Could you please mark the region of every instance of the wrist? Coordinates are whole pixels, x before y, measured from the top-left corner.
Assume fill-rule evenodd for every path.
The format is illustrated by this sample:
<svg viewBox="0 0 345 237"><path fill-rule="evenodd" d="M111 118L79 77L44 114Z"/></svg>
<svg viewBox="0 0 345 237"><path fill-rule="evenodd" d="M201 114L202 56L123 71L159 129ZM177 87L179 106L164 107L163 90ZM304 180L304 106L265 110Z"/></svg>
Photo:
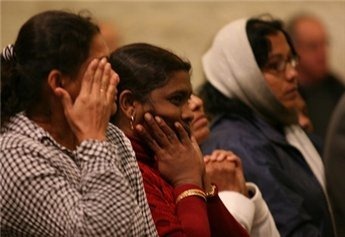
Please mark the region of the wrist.
<svg viewBox="0 0 345 237"><path fill-rule="evenodd" d="M186 190L177 196L176 201L175 199L176 204L178 203L182 200L186 198L194 196L194 197L198 197L204 200L205 202L206 200L206 196L205 191L204 193L201 189L197 189L197 188L195 189L190 189Z"/></svg>
<svg viewBox="0 0 345 237"><path fill-rule="evenodd" d="M172 183L175 188L179 186L187 184L191 184L196 186L200 188L201 186L202 188L202 184L201 179L186 178L184 179L178 180Z"/></svg>

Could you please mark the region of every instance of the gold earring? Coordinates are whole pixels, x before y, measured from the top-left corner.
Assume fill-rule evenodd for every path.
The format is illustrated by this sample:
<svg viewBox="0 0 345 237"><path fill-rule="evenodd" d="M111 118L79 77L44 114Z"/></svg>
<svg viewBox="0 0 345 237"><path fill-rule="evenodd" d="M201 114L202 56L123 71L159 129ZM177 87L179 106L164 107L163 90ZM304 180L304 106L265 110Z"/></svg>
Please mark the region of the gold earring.
<svg viewBox="0 0 345 237"><path fill-rule="evenodd" d="M135 116L131 115L130 120L130 126L133 131L134 129L134 117Z"/></svg>

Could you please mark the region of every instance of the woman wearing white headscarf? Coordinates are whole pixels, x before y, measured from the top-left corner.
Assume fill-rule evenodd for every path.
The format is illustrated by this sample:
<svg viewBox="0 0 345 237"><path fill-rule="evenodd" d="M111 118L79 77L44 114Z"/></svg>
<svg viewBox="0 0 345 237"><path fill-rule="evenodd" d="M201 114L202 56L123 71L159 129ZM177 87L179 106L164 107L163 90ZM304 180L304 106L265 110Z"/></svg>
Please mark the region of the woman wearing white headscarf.
<svg viewBox="0 0 345 237"><path fill-rule="evenodd" d="M203 65L207 81L201 89L201 96L204 100L206 112L212 117L211 134L202 146L204 153L208 154L215 149L231 150L241 158L245 175L247 181L256 183L269 207L281 236L334 236L332 220L325 189L324 167L318 151L312 142L298 125L294 102L297 96L297 89L296 54L288 35L283 31L281 21L257 19L241 19L228 24L219 31L215 38L211 47L203 57Z"/></svg>

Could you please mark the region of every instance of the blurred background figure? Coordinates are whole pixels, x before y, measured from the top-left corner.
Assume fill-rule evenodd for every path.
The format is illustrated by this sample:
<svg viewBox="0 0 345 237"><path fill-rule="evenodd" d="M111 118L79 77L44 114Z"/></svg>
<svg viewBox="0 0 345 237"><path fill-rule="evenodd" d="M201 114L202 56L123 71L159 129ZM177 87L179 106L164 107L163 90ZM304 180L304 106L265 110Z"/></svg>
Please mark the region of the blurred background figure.
<svg viewBox="0 0 345 237"><path fill-rule="evenodd" d="M100 31L106 42L109 48L110 52L111 52L118 48L120 44L121 40L121 37L118 26L114 23L109 21L100 21L98 25L99 25Z"/></svg>
<svg viewBox="0 0 345 237"><path fill-rule="evenodd" d="M326 137L324 157L325 161L325 168L327 185L327 189L330 199L332 206L335 219L336 230L339 237L345 236L345 186L344 178L345 162L345 93L341 98L333 113L330 121L330 125Z"/></svg>
<svg viewBox="0 0 345 237"><path fill-rule="evenodd" d="M341 95L344 90L344 86L339 78L330 71L328 56L329 46L329 37L326 29L322 22L315 16L308 14L298 14L291 18L288 23L287 28L291 36L299 57L299 63L297 69L299 74L298 81L301 95L306 102L310 117L315 129L315 133L324 139L331 114Z"/></svg>

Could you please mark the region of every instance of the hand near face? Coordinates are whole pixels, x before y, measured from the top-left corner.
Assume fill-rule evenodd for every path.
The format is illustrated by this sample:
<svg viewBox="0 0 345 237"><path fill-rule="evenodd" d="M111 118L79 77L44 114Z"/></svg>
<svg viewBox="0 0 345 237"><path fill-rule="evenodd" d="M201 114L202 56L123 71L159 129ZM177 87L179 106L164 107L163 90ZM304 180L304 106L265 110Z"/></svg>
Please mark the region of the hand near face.
<svg viewBox="0 0 345 237"><path fill-rule="evenodd" d="M93 139L102 141L106 139L105 134L110 116L110 115L116 111L115 102L116 87L119 82L119 77L111 68L111 67L104 57L102 60L96 59L92 60L88 66L82 79L80 92L73 103L71 97L67 91L60 87L55 90L55 93L60 97L64 110L65 115L68 122L79 143L87 139Z"/></svg>
<svg viewBox="0 0 345 237"><path fill-rule="evenodd" d="M147 143L154 152L158 163L158 168L162 176L175 187L176 187L182 184L195 184L202 188L202 177L205 167L200 149L194 138L190 138L187 132L181 124L176 121L175 126L176 132L167 125L161 118L157 116L154 119L151 114L147 113L145 115L146 129L141 125L136 125L136 131Z"/></svg>
<svg viewBox="0 0 345 237"><path fill-rule="evenodd" d="M248 192L245 183L245 179L243 173L242 165L240 159L233 153L229 151L221 150L215 150L209 155L204 156L204 160L206 165L206 173L208 177L211 182L216 184L220 192L221 191L226 191L226 190L239 192L248 197Z"/></svg>

